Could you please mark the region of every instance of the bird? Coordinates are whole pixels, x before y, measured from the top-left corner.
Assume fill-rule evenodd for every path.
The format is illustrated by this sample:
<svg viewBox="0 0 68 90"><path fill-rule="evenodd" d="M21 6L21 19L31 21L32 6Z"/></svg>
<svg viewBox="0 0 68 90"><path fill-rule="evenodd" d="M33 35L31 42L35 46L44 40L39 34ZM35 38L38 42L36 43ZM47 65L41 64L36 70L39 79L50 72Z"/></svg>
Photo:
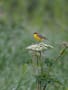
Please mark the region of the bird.
<svg viewBox="0 0 68 90"><path fill-rule="evenodd" d="M33 35L34 39L38 41L42 41L47 39L47 38L37 32L34 32Z"/></svg>

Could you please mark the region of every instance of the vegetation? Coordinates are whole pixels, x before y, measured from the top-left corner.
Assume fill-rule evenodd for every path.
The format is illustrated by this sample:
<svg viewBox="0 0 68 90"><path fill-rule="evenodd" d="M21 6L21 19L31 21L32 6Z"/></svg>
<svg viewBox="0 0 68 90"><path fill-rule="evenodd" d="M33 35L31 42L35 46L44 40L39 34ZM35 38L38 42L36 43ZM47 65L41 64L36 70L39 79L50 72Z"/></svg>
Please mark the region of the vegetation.
<svg viewBox="0 0 68 90"><path fill-rule="evenodd" d="M43 81L42 85L47 84L46 90L68 90L68 46L67 48L68 42L68 0L0 0L0 90L36 90L36 80L43 80ZM33 38L33 32L35 32L35 31L39 32L43 34L49 39L44 43L52 45L54 48L45 52L44 56L45 56L44 60L44 64L45 68L44 72L42 75L34 76L34 72L32 68L32 56L27 52L26 47L33 44L37 43ZM43 89L45 90L44 87Z"/></svg>

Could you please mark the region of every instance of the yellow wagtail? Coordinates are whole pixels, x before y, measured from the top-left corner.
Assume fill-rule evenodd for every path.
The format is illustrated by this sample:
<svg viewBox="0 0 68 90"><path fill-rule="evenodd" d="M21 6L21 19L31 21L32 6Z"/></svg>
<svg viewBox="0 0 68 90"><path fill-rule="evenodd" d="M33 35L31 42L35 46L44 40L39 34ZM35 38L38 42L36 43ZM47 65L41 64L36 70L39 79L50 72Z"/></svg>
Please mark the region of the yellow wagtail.
<svg viewBox="0 0 68 90"><path fill-rule="evenodd" d="M33 33L34 38L38 41L42 41L47 39L47 38L43 36L36 32Z"/></svg>

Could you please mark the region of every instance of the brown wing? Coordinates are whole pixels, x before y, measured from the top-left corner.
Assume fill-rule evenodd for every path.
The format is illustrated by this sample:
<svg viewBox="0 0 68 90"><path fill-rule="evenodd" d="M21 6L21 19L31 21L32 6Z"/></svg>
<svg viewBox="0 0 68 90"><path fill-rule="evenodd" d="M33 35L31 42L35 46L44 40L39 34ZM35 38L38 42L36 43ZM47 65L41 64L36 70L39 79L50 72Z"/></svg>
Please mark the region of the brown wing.
<svg viewBox="0 0 68 90"><path fill-rule="evenodd" d="M47 39L47 38L39 34L38 35L39 37L43 39Z"/></svg>

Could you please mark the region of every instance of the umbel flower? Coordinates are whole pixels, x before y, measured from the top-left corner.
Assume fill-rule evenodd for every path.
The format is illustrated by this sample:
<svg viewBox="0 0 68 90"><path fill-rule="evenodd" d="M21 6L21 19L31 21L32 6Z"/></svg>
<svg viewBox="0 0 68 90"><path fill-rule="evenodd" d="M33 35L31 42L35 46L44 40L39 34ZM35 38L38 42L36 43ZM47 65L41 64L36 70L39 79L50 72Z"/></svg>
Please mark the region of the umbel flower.
<svg viewBox="0 0 68 90"><path fill-rule="evenodd" d="M48 44L46 44L42 42L40 43L31 45L26 48L32 55L41 56L41 54L45 52L47 50L51 48L52 48L54 47Z"/></svg>
<svg viewBox="0 0 68 90"><path fill-rule="evenodd" d="M27 47L26 49L34 51L41 51L39 52L45 51L50 48L52 48L54 47L48 44L46 44L42 42L38 44L34 44Z"/></svg>

